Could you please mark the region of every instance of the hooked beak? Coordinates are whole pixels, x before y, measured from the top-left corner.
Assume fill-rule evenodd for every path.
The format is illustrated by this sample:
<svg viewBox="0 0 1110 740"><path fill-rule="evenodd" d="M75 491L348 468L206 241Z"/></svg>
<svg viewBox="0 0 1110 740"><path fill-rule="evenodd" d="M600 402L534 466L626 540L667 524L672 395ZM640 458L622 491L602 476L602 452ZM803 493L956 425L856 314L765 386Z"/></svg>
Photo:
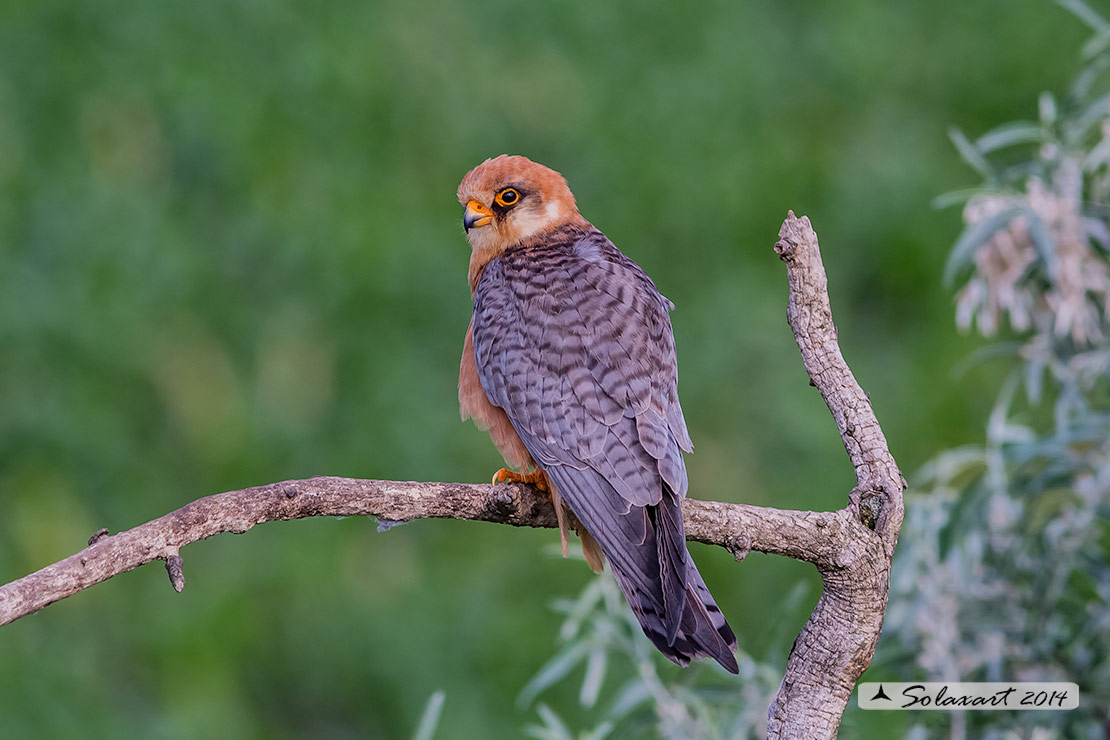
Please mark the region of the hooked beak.
<svg viewBox="0 0 1110 740"><path fill-rule="evenodd" d="M464 227L467 232L472 228L485 226L491 222L493 218L493 214L491 210L482 204L475 200L471 200L467 203L463 220Z"/></svg>

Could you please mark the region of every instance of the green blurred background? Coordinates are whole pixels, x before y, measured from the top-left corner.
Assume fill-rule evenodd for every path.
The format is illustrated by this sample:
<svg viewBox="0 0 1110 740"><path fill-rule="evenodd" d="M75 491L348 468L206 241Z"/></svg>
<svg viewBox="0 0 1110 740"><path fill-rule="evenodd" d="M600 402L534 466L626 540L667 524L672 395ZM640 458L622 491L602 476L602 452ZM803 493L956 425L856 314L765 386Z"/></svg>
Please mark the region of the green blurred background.
<svg viewBox="0 0 1110 740"><path fill-rule="evenodd" d="M97 528L127 529L208 493L317 474L394 479L484 481L502 463L485 434L458 419L455 382L470 300L456 183L471 166L499 152L523 153L565 173L585 215L649 272L673 302L683 404L697 451L688 459L693 497L822 510L841 506L854 479L828 414L806 378L785 321L785 272L771 250L787 208L810 216L821 238L844 353L873 401L901 467L908 474L942 448L979 440L997 385L997 366L953 372L979 341L957 335L940 269L960 225L959 212L932 210L933 196L974 182L945 136L950 124L976 135L1002 121L1035 117L1036 93L1068 83L1085 28L1050 2L708 2L681 8L656 2L624 11L601 3L249 2L58 2L0 3L0 581L9 581L77 551ZM157 564L120 577L0 630L0 736L7 738L408 737L432 691L447 691L439 738L514 737L535 712L514 704L519 689L552 652L560 618L547 607L552 598L576 593L591 575L582 563L550 557L555 533L460 522L419 522L379 535L372 521L323 519L265 525L242 537L222 536L184 550L187 589L176 596ZM782 661L819 587L810 567L754 554L738 567L726 552L693 545L694 556L746 649L758 658ZM887 720L848 715L844 736L875 735ZM573 715L574 691L544 698ZM809 585L802 599L783 601L799 582Z"/></svg>

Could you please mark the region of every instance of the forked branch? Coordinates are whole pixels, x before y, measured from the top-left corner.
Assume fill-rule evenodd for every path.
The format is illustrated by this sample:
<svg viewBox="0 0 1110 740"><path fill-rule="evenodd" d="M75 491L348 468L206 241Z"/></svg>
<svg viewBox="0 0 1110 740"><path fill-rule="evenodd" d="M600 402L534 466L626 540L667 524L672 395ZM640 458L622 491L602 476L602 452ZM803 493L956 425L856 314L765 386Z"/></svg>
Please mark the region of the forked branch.
<svg viewBox="0 0 1110 740"><path fill-rule="evenodd" d="M786 264L789 288L788 318L809 376L827 403L856 472L857 483L844 510L833 512L791 511L728 503L688 500L683 504L687 539L728 548L739 560L749 549L812 562L823 576L823 594L792 649L784 679L768 713L768 738L810 740L834 737L853 686L872 658L885 611L891 559L901 526L903 481L869 402L841 356L827 296L827 282L816 238L808 220L789 214L774 248ZM547 496L520 484L486 485L387 481L319 477L227 492L202 498L162 517L116 535L97 532L83 551L0 587L0 626L119 574L155 560L165 561L172 586L179 591L185 586L181 547L223 532L242 533L263 522L318 516L373 516L385 524L431 518L471 520L530 527L557 527L556 517Z"/></svg>
<svg viewBox="0 0 1110 740"><path fill-rule="evenodd" d="M823 594L792 648L784 679L768 713L768 738L799 740L833 738L854 685L874 655L886 607L891 561L902 523L905 482L891 454L867 394L861 388L841 355L828 297L827 281L815 233L807 217L797 218L791 212L780 230L775 250L787 266L789 290L787 316L812 384L817 388L829 408L855 471L857 483L840 518L845 526L834 545L835 555L830 562L816 563L823 579Z"/></svg>

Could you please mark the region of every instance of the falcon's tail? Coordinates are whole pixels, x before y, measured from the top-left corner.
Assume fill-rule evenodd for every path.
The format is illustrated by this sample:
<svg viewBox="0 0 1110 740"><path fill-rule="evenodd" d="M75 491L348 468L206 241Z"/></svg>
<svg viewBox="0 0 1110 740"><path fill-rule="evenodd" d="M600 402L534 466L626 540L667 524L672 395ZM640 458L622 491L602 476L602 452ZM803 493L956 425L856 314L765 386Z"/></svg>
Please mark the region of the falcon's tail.
<svg viewBox="0 0 1110 740"><path fill-rule="evenodd" d="M738 674L738 666L733 654L737 647L736 638L709 592L686 547L679 498L664 484L660 504L635 507L624 502L606 479L593 469L552 465L545 469L549 481L600 546L620 587L645 633L660 651L675 663L685 666L694 658L711 657L729 671Z"/></svg>
<svg viewBox="0 0 1110 740"><path fill-rule="evenodd" d="M678 628L673 641L669 642L663 620L656 610L657 598L644 594L623 574L614 567L613 572L621 589L625 594L646 635L666 657L681 666L687 666L693 658L706 657L712 658L728 671L735 674L739 672L734 653L737 649L737 640L691 559L687 554L686 566L687 586L684 594L685 602Z"/></svg>

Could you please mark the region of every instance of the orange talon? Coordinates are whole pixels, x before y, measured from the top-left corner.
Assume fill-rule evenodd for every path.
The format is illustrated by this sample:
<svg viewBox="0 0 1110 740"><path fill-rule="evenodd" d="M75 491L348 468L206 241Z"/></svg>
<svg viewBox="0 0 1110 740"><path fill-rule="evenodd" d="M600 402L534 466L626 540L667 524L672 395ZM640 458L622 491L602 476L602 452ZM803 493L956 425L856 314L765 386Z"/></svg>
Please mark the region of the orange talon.
<svg viewBox="0 0 1110 740"><path fill-rule="evenodd" d="M518 473L505 468L501 468L494 475L492 479L492 483L508 482L513 483L519 482L533 485L539 490L545 492L549 491L546 477L543 471L538 469L529 473Z"/></svg>

